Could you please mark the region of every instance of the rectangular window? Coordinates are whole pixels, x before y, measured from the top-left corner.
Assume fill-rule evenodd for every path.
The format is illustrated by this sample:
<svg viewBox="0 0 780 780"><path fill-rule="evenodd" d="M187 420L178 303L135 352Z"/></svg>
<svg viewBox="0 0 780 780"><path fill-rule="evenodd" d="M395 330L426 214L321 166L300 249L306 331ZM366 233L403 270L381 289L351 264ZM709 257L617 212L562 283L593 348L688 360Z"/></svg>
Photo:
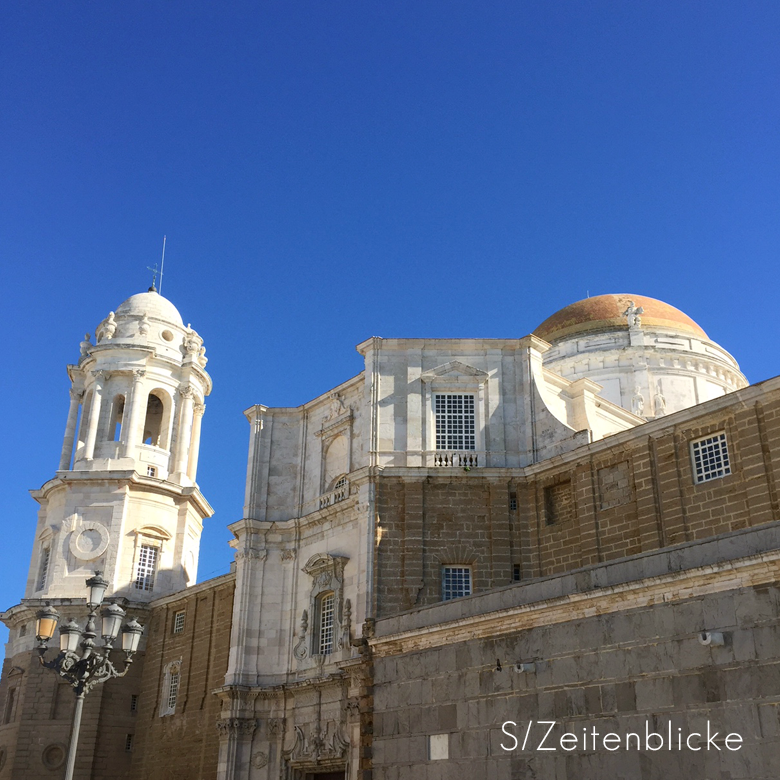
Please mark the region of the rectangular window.
<svg viewBox="0 0 780 780"><path fill-rule="evenodd" d="M516 581L521 581L522 577L522 572L520 564L513 564L513 581L518 582Z"/></svg>
<svg viewBox="0 0 780 780"><path fill-rule="evenodd" d="M335 603L334 594L330 593L320 598L319 609L318 654L323 655L329 654L332 650L333 646L334 624L334 609Z"/></svg>
<svg viewBox="0 0 780 780"><path fill-rule="evenodd" d="M435 412L436 450L476 450L475 396L470 394L436 394L434 398Z"/></svg>
<svg viewBox="0 0 780 780"><path fill-rule="evenodd" d="M509 510L515 512L513 511L517 511L517 494L513 492L509 496Z"/></svg>
<svg viewBox="0 0 780 780"><path fill-rule="evenodd" d="M157 468L153 466L147 466L147 476L154 477L158 476L157 475Z"/></svg>
<svg viewBox="0 0 780 780"><path fill-rule="evenodd" d="M50 547L44 547L41 551L39 574L36 590L40 591L45 588L48 575L51 551Z"/></svg>
<svg viewBox="0 0 780 780"><path fill-rule="evenodd" d="M167 704L168 712L172 714L175 710L179 686L180 680L180 673L177 668L170 672L168 691Z"/></svg>
<svg viewBox="0 0 780 780"><path fill-rule="evenodd" d="M8 689L4 711L3 716L3 724L9 723L13 720L16 695L16 688L12 687Z"/></svg>
<svg viewBox="0 0 780 780"><path fill-rule="evenodd" d="M446 566L442 568L442 600L445 601L471 595L472 591L471 580L471 568L466 566Z"/></svg>
<svg viewBox="0 0 780 780"><path fill-rule="evenodd" d="M185 623L185 611L181 610L183 611L176 612L174 616L173 629L174 634L182 633L184 629Z"/></svg>
<svg viewBox="0 0 780 780"><path fill-rule="evenodd" d="M149 591L153 590L155 574L158 556L158 548L150 545L141 545L136 569L135 588L140 590Z"/></svg>
<svg viewBox="0 0 780 780"><path fill-rule="evenodd" d="M139 699L138 695L131 695L130 707L130 711L133 712L137 712L138 708L138 699Z"/></svg>
<svg viewBox="0 0 780 780"><path fill-rule="evenodd" d="M133 734L127 734L125 742L125 752L131 752L133 747Z"/></svg>
<svg viewBox="0 0 780 780"><path fill-rule="evenodd" d="M699 483L723 477L731 473L730 463L725 432L721 432L691 443L691 451L693 466L694 483Z"/></svg>

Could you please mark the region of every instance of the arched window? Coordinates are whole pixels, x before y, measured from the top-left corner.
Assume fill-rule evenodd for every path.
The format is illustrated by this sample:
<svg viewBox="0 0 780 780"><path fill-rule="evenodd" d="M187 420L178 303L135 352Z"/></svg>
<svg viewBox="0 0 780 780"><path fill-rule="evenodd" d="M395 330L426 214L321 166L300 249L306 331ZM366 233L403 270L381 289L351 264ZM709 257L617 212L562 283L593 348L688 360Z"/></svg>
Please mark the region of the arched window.
<svg viewBox="0 0 780 780"><path fill-rule="evenodd" d="M149 394L147 402L146 414L144 423L143 440L145 444L150 444L154 446L160 446L160 442L162 433L162 426L164 411L164 406L163 401L158 394L153 391Z"/></svg>
<svg viewBox="0 0 780 780"><path fill-rule="evenodd" d="M108 440L117 442L121 440L122 424L125 406L125 399L124 395L119 394L114 397L112 404L107 435Z"/></svg>
<svg viewBox="0 0 780 780"><path fill-rule="evenodd" d="M162 694L160 704L160 717L162 717L175 714L176 707L181 681L181 674L182 658L167 663L163 669L163 677Z"/></svg>
<svg viewBox="0 0 780 780"><path fill-rule="evenodd" d="M334 592L328 592L320 595L317 599L316 630L314 635L315 639L315 643L314 654L321 655L326 655L332 653L334 642L334 630L335 596Z"/></svg>

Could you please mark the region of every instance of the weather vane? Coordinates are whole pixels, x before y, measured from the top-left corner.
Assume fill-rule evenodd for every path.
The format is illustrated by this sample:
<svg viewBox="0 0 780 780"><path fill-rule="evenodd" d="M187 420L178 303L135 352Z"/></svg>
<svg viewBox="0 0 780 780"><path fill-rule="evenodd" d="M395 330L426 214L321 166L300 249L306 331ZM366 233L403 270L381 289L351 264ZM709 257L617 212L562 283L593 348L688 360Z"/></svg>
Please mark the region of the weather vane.
<svg viewBox="0 0 780 780"><path fill-rule="evenodd" d="M161 295L163 281L165 248L167 236L164 235L163 241L161 265L159 271L156 262L154 267L147 267L147 270L153 271L153 281L150 290L151 291L157 292L156 283L158 272L160 277L160 285L159 292Z"/></svg>

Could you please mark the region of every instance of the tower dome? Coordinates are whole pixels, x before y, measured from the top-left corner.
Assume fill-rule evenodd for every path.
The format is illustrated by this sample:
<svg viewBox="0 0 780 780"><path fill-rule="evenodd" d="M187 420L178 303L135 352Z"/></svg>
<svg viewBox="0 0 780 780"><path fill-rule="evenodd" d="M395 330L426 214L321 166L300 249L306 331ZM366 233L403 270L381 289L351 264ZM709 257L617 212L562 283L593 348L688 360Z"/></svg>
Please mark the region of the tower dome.
<svg viewBox="0 0 780 780"><path fill-rule="evenodd" d="M710 340L703 328L682 311L662 301L642 295L626 294L607 294L578 301L563 308L546 319L535 329L534 334L552 344L544 356L544 367L571 380L587 378L601 384L603 397L646 419L651 419L686 408L748 385L735 359L724 349Z"/></svg>
<svg viewBox="0 0 780 780"><path fill-rule="evenodd" d="M173 304L154 290L150 290L146 292L135 294L123 302L116 310L116 316L141 317L145 316L182 326L183 321L179 312Z"/></svg>

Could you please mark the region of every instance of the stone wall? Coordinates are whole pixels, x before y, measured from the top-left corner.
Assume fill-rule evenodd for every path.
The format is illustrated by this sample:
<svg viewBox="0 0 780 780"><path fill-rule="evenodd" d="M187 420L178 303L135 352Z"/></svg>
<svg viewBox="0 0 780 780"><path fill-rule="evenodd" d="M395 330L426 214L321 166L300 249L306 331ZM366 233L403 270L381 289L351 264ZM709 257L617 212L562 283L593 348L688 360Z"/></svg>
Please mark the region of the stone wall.
<svg viewBox="0 0 780 780"><path fill-rule="evenodd" d="M377 479L377 506L380 540L377 552L377 616L382 617L440 601L442 564L471 564L475 594L510 583L516 566L524 581L766 523L780 516L777 491L780 457L780 390L762 393L759 386L621 433L533 467L522 469L449 469L385 470ZM691 441L725 430L731 464L730 475L695 485L690 450ZM510 495L517 496L517 511L509 510Z"/></svg>
<svg viewBox="0 0 780 780"><path fill-rule="evenodd" d="M231 626L234 580L233 575L224 575L154 604L148 628L147 651L138 707L136 735L133 753L132 777L136 780L206 780L216 777L219 741L216 724L220 714L220 701L212 692L222 685L227 667ZM161 715L167 709L165 675L166 665L180 660L180 680L174 713ZM185 613L183 631L175 633L175 615L181 611Z"/></svg>
<svg viewBox="0 0 780 780"><path fill-rule="evenodd" d="M637 780L678 780L709 777L769 780L780 776L780 522L602 565L431 607L377 622L374 653L373 777L382 780L457 778L595 780L607 777ZM659 751L625 749L625 734L652 731L667 736L670 723L674 741L682 734L683 750ZM587 744L565 752L557 741L564 732L591 734L593 727L601 736L612 731L621 737L621 747L614 752ZM536 750L547 726L535 726L526 750L520 749L529 720L556 722L549 743L559 745L555 752ZM724 645L702 644L699 632L723 632ZM739 751L727 750L723 737L737 732L744 741ZM506 721L516 722L517 745L501 729ZM719 735L707 751L706 721ZM683 743L692 732L705 736L693 739L688 750Z"/></svg>

